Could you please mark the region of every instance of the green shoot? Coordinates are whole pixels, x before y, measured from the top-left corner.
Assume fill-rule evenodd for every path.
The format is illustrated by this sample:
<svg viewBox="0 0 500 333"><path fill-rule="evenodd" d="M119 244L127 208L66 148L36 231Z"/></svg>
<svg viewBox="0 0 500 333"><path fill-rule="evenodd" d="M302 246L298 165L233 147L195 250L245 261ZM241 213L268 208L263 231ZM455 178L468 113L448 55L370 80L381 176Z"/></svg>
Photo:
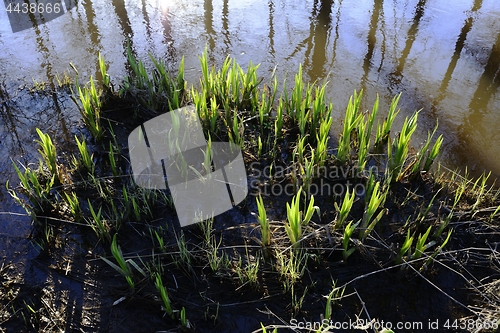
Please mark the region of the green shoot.
<svg viewBox="0 0 500 333"><path fill-rule="evenodd" d="M109 155L109 160L112 172L113 177L117 177L121 174L120 173L118 169L115 156L115 152L113 146L113 145L110 141L109 146L109 152L108 157Z"/></svg>
<svg viewBox="0 0 500 333"><path fill-rule="evenodd" d="M107 73L104 57L102 56L100 52L99 51L98 58L99 66L103 81L103 85L105 88L105 89L109 90L111 86L110 85L110 77Z"/></svg>
<svg viewBox="0 0 500 333"><path fill-rule="evenodd" d="M424 234L420 234L418 237L416 244L415 252L413 255L413 259L418 259L422 256L426 249L435 244L433 242L426 244L426 242L432 228L432 224Z"/></svg>
<svg viewBox="0 0 500 333"><path fill-rule="evenodd" d="M423 267L427 267L430 263L435 257L446 245L450 239L453 230L449 230L447 236L443 242L433 253L426 261Z"/></svg>
<svg viewBox="0 0 500 333"><path fill-rule="evenodd" d="M486 175L484 172L481 177L477 179L473 186L472 191L475 192L476 198L477 198L471 209L471 211L475 211L479 205L482 201L484 197L486 186L486 184L488 180L491 175L491 171ZM479 180L481 180L481 182L478 189L476 190L478 186Z"/></svg>
<svg viewBox="0 0 500 333"><path fill-rule="evenodd" d="M377 210L384 204L386 197L386 192L380 189L380 182L377 182L374 187L369 200L365 207L365 209L362 220L360 236L363 241L375 227L375 226L386 212L386 209L381 210L378 215L374 217Z"/></svg>
<svg viewBox="0 0 500 333"><path fill-rule="evenodd" d="M337 229L341 227L344 223L348 216L350 212L356 196L355 195L355 191L353 188L352 194L349 194L349 189L347 189L346 194L344 197L341 207L339 208L337 203L335 202L334 204L337 211L339 215L337 220L335 224L335 229Z"/></svg>
<svg viewBox="0 0 500 333"><path fill-rule="evenodd" d="M100 95L97 90L95 86L94 80L91 76L90 81L90 88L78 86L78 96L81 103L76 103L79 105L82 118L85 124L96 140L98 141L102 138L104 134L104 130L101 124L101 104Z"/></svg>
<svg viewBox="0 0 500 333"><path fill-rule="evenodd" d="M113 256L118 264L117 265L106 258L102 257L100 258L122 275L124 276L131 289L135 289L135 284L133 280L133 273L131 268L129 264L131 260L125 260L122 252L120 246L117 245L116 234L115 234L112 241L111 246L111 251Z"/></svg>
<svg viewBox="0 0 500 333"><path fill-rule="evenodd" d="M401 180L404 175L402 168L405 162L408 155L410 144L411 137L416 129L417 125L418 116L419 112L415 112L410 118L406 118L401 131L398 137L394 141L392 145L389 142L388 147L388 177L390 180L390 182L397 181Z"/></svg>
<svg viewBox="0 0 500 333"><path fill-rule="evenodd" d="M281 98L280 96L277 109L277 113L274 124L274 130L275 138L277 139L281 138L282 134L283 122L283 114L284 104L282 96Z"/></svg>
<svg viewBox="0 0 500 333"><path fill-rule="evenodd" d="M336 282L332 280L332 288L328 296L327 297L327 302L326 302L324 318L329 320L330 318L331 320L332 312L332 305L337 303L343 296L345 291L345 286L344 288L336 287Z"/></svg>
<svg viewBox="0 0 500 333"><path fill-rule="evenodd" d="M49 135L45 133L43 133L40 129L36 128L36 131L41 139L36 141L40 145L41 149L38 150L44 161L51 175L58 177L57 158L56 149Z"/></svg>
<svg viewBox="0 0 500 333"><path fill-rule="evenodd" d="M359 225L360 221L359 221L353 225L351 220L351 223L350 221L346 227L345 227L342 241L343 253L343 257L344 261L354 252L356 248L355 247L349 248L349 243L352 235L357 226Z"/></svg>
<svg viewBox="0 0 500 333"><path fill-rule="evenodd" d="M275 255L277 262L278 270L281 277L283 279L284 289L285 292L291 289L291 288L297 281L301 279L305 271L307 262L308 255L306 251L298 248L289 249L288 255L277 249L276 250Z"/></svg>
<svg viewBox="0 0 500 333"><path fill-rule="evenodd" d="M363 115L359 113L359 106L362 95L362 90L358 95L355 91L353 96L350 97L347 107L345 116L344 121L343 131L340 137L337 155L337 158L341 164L345 164L350 155L351 151L351 145L352 141L351 135L358 125L363 116Z"/></svg>
<svg viewBox="0 0 500 333"><path fill-rule="evenodd" d="M160 234L157 230L153 230L153 235L154 233L155 238L157 241L161 252L164 253L166 252L165 241L162 234Z"/></svg>
<svg viewBox="0 0 500 333"><path fill-rule="evenodd" d="M271 242L270 224L267 218L266 212L263 201L262 196L259 195L256 199L258 210L258 214L257 218L259 222L261 228L262 244L265 246L269 246Z"/></svg>
<svg viewBox="0 0 500 333"><path fill-rule="evenodd" d="M26 167L24 173L20 171L20 170L15 163L12 163L20 181L23 191L27 196L33 207L25 204L23 200L17 196L13 190L8 189L8 182L6 182L7 189L13 198L24 207L28 214L34 217L36 212L42 212L47 208L53 206L50 199L49 200L50 193L55 181L55 175L52 175L48 181L42 183L38 178L38 172ZM40 163L40 169L41 167L41 161Z"/></svg>
<svg viewBox="0 0 500 333"><path fill-rule="evenodd" d="M441 134L437 139L432 148L427 158L423 167L423 171L429 171L430 168L440 151L443 141L443 137Z"/></svg>
<svg viewBox="0 0 500 333"><path fill-rule="evenodd" d="M397 256L396 260L396 264L400 264L402 261L403 257L408 251L410 249L413 242L414 237L410 235L410 230L408 230L406 238Z"/></svg>
<svg viewBox="0 0 500 333"><path fill-rule="evenodd" d="M72 192L69 196L65 191L65 198L68 205L70 209L72 215L76 222L77 221L81 221L83 217L82 214L81 207L80 209L79 201L78 197L75 192Z"/></svg>
<svg viewBox="0 0 500 333"><path fill-rule="evenodd" d="M156 273L155 276L155 285L160 295L163 302L163 308L166 313L171 317L173 318L173 312L168 294L167 290L163 283L160 273Z"/></svg>
<svg viewBox="0 0 500 333"><path fill-rule="evenodd" d="M185 238L184 234L181 230L181 236L179 237L178 238L176 234L176 240L179 251L179 255L181 263L189 270L191 270L191 259L192 255L188 248Z"/></svg>
<svg viewBox="0 0 500 333"><path fill-rule="evenodd" d="M183 306L180 312L180 322L182 327L184 328L188 328L190 327L189 322L186 317L186 312L184 307Z"/></svg>
<svg viewBox="0 0 500 333"><path fill-rule="evenodd" d="M94 231L98 236L108 240L110 240L110 236L109 231L107 225L105 221L102 217L101 214L102 208L101 206L97 212L97 214L95 211L89 199L88 200L89 209L90 211L92 216L92 220L89 221L89 225Z"/></svg>
<svg viewBox="0 0 500 333"><path fill-rule="evenodd" d="M307 225L312 217L314 211L318 211L318 208L314 206L314 196L311 196L308 206L304 213L300 209L300 199L302 191L302 188L300 188L297 193L292 199L292 202L286 204L287 210L288 224L285 224L285 229L290 240L293 245L297 246L302 234L302 227Z"/></svg>
<svg viewBox="0 0 500 333"><path fill-rule="evenodd" d="M83 137L81 143L76 135L75 139L77 143L78 149L80 153L81 157L81 163L86 170L91 174L93 174L95 168L93 160L93 153L91 156L88 150L86 142L84 138Z"/></svg>
<svg viewBox="0 0 500 333"><path fill-rule="evenodd" d="M385 120L382 125L378 124L376 137L375 141L375 145L376 149L379 148L388 141L390 132L395 118L400 111L399 109L396 111L397 106L402 93L400 93L392 99L389 111L387 116Z"/></svg>

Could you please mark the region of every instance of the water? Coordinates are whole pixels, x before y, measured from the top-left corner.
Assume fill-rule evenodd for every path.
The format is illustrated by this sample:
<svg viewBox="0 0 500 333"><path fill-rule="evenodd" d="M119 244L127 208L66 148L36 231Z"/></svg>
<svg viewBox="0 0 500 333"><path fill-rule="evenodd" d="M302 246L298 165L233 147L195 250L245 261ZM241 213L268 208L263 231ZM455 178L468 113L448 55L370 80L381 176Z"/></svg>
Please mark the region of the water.
<svg viewBox="0 0 500 333"><path fill-rule="evenodd" d="M166 59L174 70L181 57L185 57L187 80L195 85L200 75L198 58L207 44L211 62L219 66L228 54L243 65L249 62L260 63L259 74L267 80L275 68L279 79L287 77L291 82L300 62L304 67L305 78L312 81L329 80L328 95L334 103L334 131L338 130L348 98L356 88L365 90L365 107L369 108L378 92L384 111L393 95L403 92L400 104L404 115L422 108L416 144L422 141L437 121L445 138L442 162L451 168L467 166L478 173L490 169L496 177L500 174L499 141L500 110L500 2L493 0L457 0L451 5L445 0L408 0L351 2L347 1L251 1L218 1L114 0L110 1L84 0L60 17L33 28L12 34L5 10L0 8L0 80L5 81L5 88L17 101L2 105L0 123L1 128L0 169L3 178L14 180L10 158L28 163L36 158L34 127L38 126L64 141L78 121L78 115L70 100L26 97L26 90L19 92L17 88L34 80L56 83L56 77L66 72L75 77L69 65L74 63L82 80L98 74L97 53L102 52L109 64L109 74L118 82L127 74L125 49L128 40L138 57L147 60L148 54ZM3 187L0 193L0 211L19 212ZM21 235L27 230L18 226Z"/></svg>

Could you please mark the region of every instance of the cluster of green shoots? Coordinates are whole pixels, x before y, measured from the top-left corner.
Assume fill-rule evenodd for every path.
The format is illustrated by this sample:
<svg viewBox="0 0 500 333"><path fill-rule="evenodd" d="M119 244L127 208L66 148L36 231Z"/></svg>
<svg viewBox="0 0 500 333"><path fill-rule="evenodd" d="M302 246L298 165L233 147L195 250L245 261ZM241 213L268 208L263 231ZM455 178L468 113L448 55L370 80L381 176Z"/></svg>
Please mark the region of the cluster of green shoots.
<svg viewBox="0 0 500 333"><path fill-rule="evenodd" d="M35 169L13 163L20 181L20 191L8 188L10 192L35 219L51 217L72 221L89 229L105 244L109 245L111 257L102 256L103 260L124 278L131 290L139 290L138 284L150 283L159 294L165 313L187 329L189 325L184 307L176 306L168 292L164 275L165 258L170 258L177 269L192 277L196 262L206 262L199 270L256 287L262 274L277 272L285 293L291 294L291 311L299 314L308 289L298 287L316 250L327 239L331 249L340 251L344 261L367 245L380 243L379 225L388 222L395 185L406 185L428 172L439 154L443 141L442 134L435 138L437 126L422 145L412 153L412 137L417 128L419 111L406 118L400 131L395 131L393 124L399 113L398 104L401 94L393 98L383 120L378 96L370 111L361 111L362 93L354 92L347 105L336 149L330 147L333 105L326 101L327 84L305 83L300 65L291 91L283 81L283 92L278 95L278 81L273 72L270 85L263 84L257 75L258 65L249 64L245 70L228 56L219 69L209 66L207 50L200 56L201 76L199 86L186 89L183 60L174 76L163 61L151 58L154 69L149 73L144 62L135 59L129 47L127 53L131 74L117 91L113 88L103 58L99 56L102 87L92 78L83 86L77 82L74 97L92 139L75 136L75 153L68 164L56 151L56 145L48 135L37 129L40 161ZM134 116L144 117L172 110L190 103L195 105L210 144L212 138L231 141L244 149L246 161L263 161L273 170L279 165L290 171L284 178L269 180L293 185L294 193L286 204L283 220L275 221L266 208L273 198L256 196L256 225L261 239L256 246L244 246L245 254L225 249L222 237L214 234L214 219L199 224L201 243L193 245L187 241L184 233L175 233L175 241L168 242L164 228L150 227L150 236L154 245L150 263L137 256L125 257L118 243L119 233L125 223L148 223L155 219L155 206L172 206L171 198L163 191L144 190L135 186L130 175L123 175L127 161L123 156L111 123L103 124L103 115L109 102L123 100L134 108ZM456 188L452 209L444 216L438 216L439 224L430 219L430 210L437 205L437 195L421 206L420 211L409 217L400 234L400 244L390 252L395 264L415 263L421 269L430 265L450 239L452 232L448 226L467 191L475 193L477 200L471 204L471 210L478 213L483 202L491 193L486 188L488 175L473 182L466 178L452 182ZM321 167L353 168L357 170L356 183L364 186L363 194L348 188L341 197L317 198L308 190L319 177ZM333 304L342 297L343 291L334 285L325 303L325 318L331 318ZM327 212L335 208L334 220L323 221L321 211ZM53 230L47 218L44 234L48 244ZM372 172L371 165L382 165L381 172ZM410 195L398 205L403 206L412 200ZM205 153L205 164L210 166L210 154ZM491 212L490 220L499 213L500 207Z"/></svg>
<svg viewBox="0 0 500 333"><path fill-rule="evenodd" d="M184 104L185 83L184 76L184 59L181 60L176 76L171 75L171 71L167 68L167 64L162 60L158 60L150 56L150 58L154 65L154 70L151 74L146 70L146 66L141 60L137 60L132 53L130 47L127 47L127 53L128 63L132 70L132 75L126 78L119 93L123 97L131 97L140 105L157 112L164 112L178 108Z"/></svg>

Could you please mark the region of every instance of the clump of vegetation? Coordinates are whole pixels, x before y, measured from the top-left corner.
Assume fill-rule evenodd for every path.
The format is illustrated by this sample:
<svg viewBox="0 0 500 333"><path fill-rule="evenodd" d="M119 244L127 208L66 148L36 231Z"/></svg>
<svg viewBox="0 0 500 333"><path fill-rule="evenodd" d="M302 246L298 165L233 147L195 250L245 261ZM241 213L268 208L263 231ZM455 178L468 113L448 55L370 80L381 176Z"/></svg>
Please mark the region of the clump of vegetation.
<svg viewBox="0 0 500 333"><path fill-rule="evenodd" d="M362 92L355 92L348 102L337 147L330 148L333 105L325 100L327 84L304 83L300 65L290 91L285 83L280 95L276 76L266 86L257 76L258 65L248 64L245 70L229 56L219 69L209 65L207 50L200 56L201 78L198 84L188 88L184 78L183 60L174 74L163 61L152 58L152 72L127 49L131 73L117 89L112 85L103 58L99 57L102 83L92 79L85 86L77 82L74 97L86 127L81 136L75 136L76 157L58 156L57 141L38 130L41 161L35 169L12 162L20 181L18 190L8 187L11 194L43 226L45 239L55 239L60 221L67 221L95 244L102 245L92 249L94 255L112 269L128 288L127 297L139 297L144 292L156 295L158 308L171 326L188 331L200 317L216 327L220 305L201 290L195 301L186 301L180 291L216 283L234 287L235 294L245 289L264 299L273 296L285 303L282 316L308 315L302 308L321 293L327 301L324 308L325 318L334 318L336 306L350 301L344 292L351 288L349 281L340 287L336 282L325 287L314 273L323 269L331 275L336 273L326 267L339 263L346 265L357 262L375 263L387 271L397 268L398 274L425 276L431 269L439 271L443 252L454 240L453 223L465 215L481 219L490 224L497 219L500 208L497 191L487 185L488 174L474 181L453 173L447 178L438 170L433 177L430 171L439 154L443 141L441 134L435 139L436 127L421 147L413 147L412 136L417 130L419 111L407 117L399 131L392 125L399 114L398 103L401 95L394 97L383 121L379 120L382 112L378 96L370 112L360 110ZM188 104L194 105L208 140L229 141L242 147L250 177L254 168L267 171L254 179L256 199L250 197L235 210L251 209L255 220L248 223L218 223L219 216L180 231L169 191L143 189L136 186L131 175L122 171L129 170L126 152L120 146L128 133L117 134L112 122L117 105L121 108L119 117L130 116L129 128L139 126L144 120ZM206 151L204 163L207 172L211 172L210 153ZM341 193L317 192L317 188L342 189ZM292 190L271 196L276 187ZM133 243L148 244L147 250L135 248ZM44 241L49 250L52 242ZM104 113L110 121L104 124Z"/></svg>

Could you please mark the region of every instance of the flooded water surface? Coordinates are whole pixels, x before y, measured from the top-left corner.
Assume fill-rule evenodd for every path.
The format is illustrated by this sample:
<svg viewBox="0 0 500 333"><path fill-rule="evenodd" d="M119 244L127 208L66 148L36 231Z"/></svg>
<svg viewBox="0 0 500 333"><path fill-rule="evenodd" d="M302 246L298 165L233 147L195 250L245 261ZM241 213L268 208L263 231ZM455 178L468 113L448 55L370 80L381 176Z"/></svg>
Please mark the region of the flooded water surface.
<svg viewBox="0 0 500 333"><path fill-rule="evenodd" d="M259 74L266 81L274 71L280 79L288 77L289 84L301 63L307 80L329 81L328 94L334 105L334 131L338 130L347 101L353 91L363 89L366 97L364 107L369 108L378 93L385 109L394 95L403 92L400 105L405 115L421 108L419 140L423 139L438 121L445 140L442 162L451 168L467 166L475 171L492 170L497 177L500 173L499 145L500 109L500 2L493 0L457 0L452 3L443 0L345 1L251 1L107 0L82 0L61 17L13 34L4 8L0 9L0 78L4 83L0 123L1 129L1 169L3 179L13 179L11 159L32 162L36 157L34 128L39 127L61 139L71 134L71 128L79 119L70 99L44 98L27 100L17 88L27 83L46 81L53 85L65 72L75 78L70 63L78 69L81 80L97 76L99 51L104 55L109 65L109 74L118 82L127 74L125 50L128 40L136 55L149 63L148 54L165 59L174 71L183 55L186 63L186 77L190 84L197 84L200 75L198 57L207 45L212 63L219 67L227 54L235 57L240 64L260 63ZM1 211L18 212L2 188Z"/></svg>

